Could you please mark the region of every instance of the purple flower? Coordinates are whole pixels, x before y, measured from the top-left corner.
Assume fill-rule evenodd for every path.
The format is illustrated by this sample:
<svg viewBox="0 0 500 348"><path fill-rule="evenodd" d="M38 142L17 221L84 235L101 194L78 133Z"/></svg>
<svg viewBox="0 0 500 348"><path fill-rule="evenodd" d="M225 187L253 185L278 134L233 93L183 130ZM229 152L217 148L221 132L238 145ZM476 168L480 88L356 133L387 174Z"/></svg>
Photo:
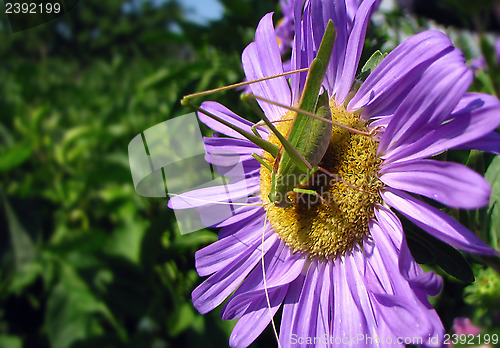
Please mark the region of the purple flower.
<svg viewBox="0 0 500 348"><path fill-rule="evenodd" d="M496 63L500 65L500 38L495 41L495 51Z"/></svg>
<svg viewBox="0 0 500 348"><path fill-rule="evenodd" d="M469 318L455 318L453 322L453 328L454 332L458 335L471 335L475 336L481 333L481 329L473 324Z"/></svg>
<svg viewBox="0 0 500 348"><path fill-rule="evenodd" d="M482 55L478 55L480 56L476 58L472 58L470 62L471 68L475 73L479 70L487 70L488 66L485 57ZM494 45L495 59L495 63L500 66L500 39L496 39Z"/></svg>
<svg viewBox="0 0 500 348"><path fill-rule="evenodd" d="M454 208L478 208L488 203L491 188L481 176L463 165L428 158L449 149L470 148L499 152L498 134L494 132L500 123L500 102L489 95L466 93L473 76L462 55L440 31L428 31L414 36L400 45L383 60L355 93L352 88L364 41L366 27L376 4L374 0L363 0L351 21L344 1L311 0L294 4L294 40L292 48L292 69L308 67L314 57L329 18L336 24L337 36L324 84L329 97L332 115L337 121L365 131L376 130L377 136L367 137L334 127L330 145L320 165L343 178L318 188L330 204L314 204L312 195L291 195L295 202L290 208L280 208L269 202L270 172L251 156L256 153L271 161L265 153L236 132L199 112L199 119L215 131L229 136L205 138L207 161L222 168L237 161L246 169L245 177L226 186L196 190L170 199L169 206L174 209L201 208L214 201L227 202L223 197L229 188L233 201L246 196L252 205L235 207L235 215L215 226L222 227L218 241L196 252L196 267L200 276L210 276L192 294L194 306L204 315L228 299L222 311L222 320L239 319L230 337L231 347L248 347L271 321L272 316L282 307L279 339L282 347L307 346L403 346L404 339L421 338L416 344L423 346L439 346L441 342L429 341L428 337L442 337L445 328L425 296L438 294L442 285L441 278L431 272L424 273L409 251L401 223L391 208L398 211L423 230L454 247L473 253L496 254L493 250L458 222L418 197L423 196ZM266 14L259 24L254 41L244 51L242 60L247 80L251 80L284 72L271 14ZM291 75L290 84L284 77L251 84L253 94L288 105L297 105L306 77L304 73ZM202 108L248 131L252 124L216 102L203 102ZM262 110L273 122L290 113L286 109L259 101ZM280 131L286 132L287 122L279 122ZM274 142L274 136L263 132L263 136ZM233 152L233 161L228 161L228 151Z"/></svg>
<svg viewBox="0 0 500 348"><path fill-rule="evenodd" d="M278 44L281 52L283 54L287 52L291 46L293 35L294 21L293 23L294 15L293 7L295 2L291 0L280 0L281 11L283 15L282 19L278 23L276 27L276 36L278 40Z"/></svg>

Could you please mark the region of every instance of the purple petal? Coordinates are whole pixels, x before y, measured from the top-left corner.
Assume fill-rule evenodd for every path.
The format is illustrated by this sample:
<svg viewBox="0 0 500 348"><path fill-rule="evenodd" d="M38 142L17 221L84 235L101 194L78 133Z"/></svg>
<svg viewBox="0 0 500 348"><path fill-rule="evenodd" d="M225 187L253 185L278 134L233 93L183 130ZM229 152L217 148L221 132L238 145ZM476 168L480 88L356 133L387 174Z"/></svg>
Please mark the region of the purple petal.
<svg viewBox="0 0 500 348"><path fill-rule="evenodd" d="M302 59L302 47L305 46L303 41L302 24L302 11L304 0L296 0L294 8L294 29L295 35L292 47L291 64L292 70L308 67L310 62L304 61ZM298 104L300 97L300 90L307 76L307 72L293 74L290 81L292 96L293 97L292 102L294 104Z"/></svg>
<svg viewBox="0 0 500 348"><path fill-rule="evenodd" d="M311 66L310 65L315 57L316 53L318 47L315 47L314 39L312 34L313 26L313 20L311 12L311 8L312 6L311 1L306 1L302 17L302 28L303 34L302 53L305 57L307 62L307 66Z"/></svg>
<svg viewBox="0 0 500 348"><path fill-rule="evenodd" d="M443 286L442 278L433 272L429 271L421 274L419 276L408 279L409 282L412 288L422 290L426 295L433 296L438 295L441 290ZM408 248L406 246L405 250L405 257L407 258L410 253ZM399 258L402 259L403 255Z"/></svg>
<svg viewBox="0 0 500 348"><path fill-rule="evenodd" d="M394 334L400 337L420 337L427 338L430 332L433 332L432 323L428 320L427 316L416 308L415 305L402 296L398 296L381 293L374 293L374 297L380 306L379 308L381 315L389 326Z"/></svg>
<svg viewBox="0 0 500 348"><path fill-rule="evenodd" d="M342 69L342 74L340 78L336 80L335 88L334 92L336 96L335 99L337 106L343 103L351 89L356 72L363 47L366 33L366 29L370 19L371 14L374 10L375 0L365 0L360 6L354 18L354 22L352 30L349 37L344 57L344 61Z"/></svg>
<svg viewBox="0 0 500 348"><path fill-rule="evenodd" d="M292 333L302 338L314 337L316 330L319 303L320 290L317 286L318 282L322 284L323 282L323 278L324 264L322 265L315 261L313 261L307 273L298 302L296 304L294 309L296 313L294 321L287 324L292 326Z"/></svg>
<svg viewBox="0 0 500 348"><path fill-rule="evenodd" d="M238 209L246 205L238 205L232 207L234 210L234 215L228 219L233 219L234 217L233 223L228 226L224 227L220 230L218 235L219 239L221 239L238 232L242 229L246 229L246 226L250 226L254 224L259 223L263 224L265 217L265 209L259 209L255 215L244 218L239 218L238 213ZM260 198L254 197L250 197L245 204L256 203L260 205L254 207L264 208L261 204ZM259 201L254 202L255 198ZM269 226L269 224L266 225Z"/></svg>
<svg viewBox="0 0 500 348"><path fill-rule="evenodd" d="M336 33L336 38L331 58L326 73L326 78L329 95L333 95L333 91L338 72L340 80L342 65L344 64L345 54L349 32L349 22L346 10L345 3L341 1L337 2L331 1L313 0L311 8L312 24L312 32L315 44L318 49L329 20L331 19L335 25Z"/></svg>
<svg viewBox="0 0 500 348"><path fill-rule="evenodd" d="M369 124L370 129L381 128L385 129L388 125L393 115L389 115L391 116L385 116L378 118L372 118L373 121Z"/></svg>
<svg viewBox="0 0 500 348"><path fill-rule="evenodd" d="M381 192L383 200L402 213L411 221L416 225L435 237L455 247L469 252L476 253L493 255L498 253L483 242L470 231L458 222L444 213L433 207L399 190L386 188Z"/></svg>
<svg viewBox="0 0 500 348"><path fill-rule="evenodd" d="M168 203L168 207L172 209L187 209L215 204L230 202L234 202L241 198L248 197L260 190L260 177L254 177L221 186L215 186L204 188L194 190L171 197Z"/></svg>
<svg viewBox="0 0 500 348"><path fill-rule="evenodd" d="M467 68L462 54L458 50L454 50L437 61L426 70L416 85L409 93L396 111L384 133L379 145L379 153L385 153L387 149L393 149L404 143L412 143L420 132L428 131L429 127L438 127L452 111L468 88L472 80L472 72Z"/></svg>
<svg viewBox="0 0 500 348"><path fill-rule="evenodd" d="M327 1L324 7L329 10L324 12L331 15L327 19L332 19L335 25L336 31L336 38L332 54L332 56L327 73L327 76L330 86L332 96L334 94L335 90L339 86L346 57L346 53L348 45L350 32L351 28L350 27L352 20L347 17L347 10L343 1L331 2L333 1Z"/></svg>
<svg viewBox="0 0 500 348"><path fill-rule="evenodd" d="M268 304L266 294L264 290L262 278L263 275L261 267L257 266L240 286L223 310L222 315L222 320L241 318L233 329L230 339L230 347L247 347L263 331L279 308L287 292L288 287L288 283L281 284L281 286L267 287L270 305ZM275 243L275 245L264 255L264 263L266 267L266 272L271 274L276 273L276 268L280 268L282 261L281 259L289 255L288 248L284 246L284 242ZM250 288L254 288L262 282L262 291L258 292L246 290Z"/></svg>
<svg viewBox="0 0 500 348"><path fill-rule="evenodd" d="M366 329L366 322L362 315L361 311L357 306L353 298L348 282L351 275L345 263L340 258L336 258L334 267L332 267L333 272L334 290L334 316L333 337L355 337L359 334L364 334Z"/></svg>
<svg viewBox="0 0 500 348"><path fill-rule="evenodd" d="M192 292L192 300L195 307L202 315L212 310L223 302L241 283L258 263L261 257L260 243L250 247L233 263L222 269L207 279ZM266 232L264 247L264 253L277 243L280 243L277 235L271 230Z"/></svg>
<svg viewBox="0 0 500 348"><path fill-rule="evenodd" d="M229 341L230 347L239 348L244 348L249 346L262 332L268 325L281 305L287 293L288 285L269 291L269 301L271 305L271 308L268 307L268 303L266 298L262 297L257 301L251 303L246 314L238 320L231 334Z"/></svg>
<svg viewBox="0 0 500 348"><path fill-rule="evenodd" d="M333 290L332 292L333 285L330 278L332 262L325 262L325 268L321 274L322 282L318 281L317 286L321 289L320 291L318 307L318 320L316 328L316 337L329 337L332 329L333 321L333 298L331 297L333 294ZM319 347L329 347L330 345L326 344L322 344L325 342L320 342Z"/></svg>
<svg viewBox="0 0 500 348"><path fill-rule="evenodd" d="M456 117L456 115L467 113L471 110L477 109L479 107L483 107L489 100L484 101L482 98L486 94L476 93L465 93L460 99L452 113L447 120L450 120Z"/></svg>
<svg viewBox="0 0 500 348"><path fill-rule="evenodd" d="M363 0L345 0L346 10L347 15L349 19L353 20L357 10L358 10L361 1Z"/></svg>
<svg viewBox="0 0 500 348"><path fill-rule="evenodd" d="M258 244L262 237L264 229L263 222L260 218L262 216L258 216L252 221L243 221L240 225L238 231L227 236L197 251L195 255L196 267L197 271L200 276L207 276L220 270L231 264L243 254L250 246Z"/></svg>
<svg viewBox="0 0 500 348"><path fill-rule="evenodd" d="M392 238L394 234L402 234L400 223L394 224L396 218L393 213L378 205L376 212L379 222L373 221L370 225L370 230L376 246L368 261L375 274L366 278L370 280L369 286L377 305L377 312L390 328L392 333L401 337L428 337L429 334L442 331L442 326L435 311L427 306L428 302L425 298L422 300L413 290L408 282L400 273L399 254L399 248L394 244L396 240ZM407 248L404 239L401 248ZM416 268L420 267L411 259L412 263ZM400 230L394 232L394 227Z"/></svg>
<svg viewBox="0 0 500 348"><path fill-rule="evenodd" d="M472 209L482 207L488 204L491 191L490 185L482 176L463 165L456 163L432 160L428 159L423 159L384 166L382 167L380 179L386 185L394 188L422 195L454 208Z"/></svg>
<svg viewBox="0 0 500 348"><path fill-rule="evenodd" d="M246 47L243 53L242 58L243 68L248 81L277 74L283 73L283 67L278 44L272 21L272 13L268 13L260 21L256 31L255 41ZM290 89L284 76L256 83L250 85L252 92L256 95L285 104L290 105L291 101ZM267 117L273 120L279 119L287 110L259 100L258 102Z"/></svg>
<svg viewBox="0 0 500 348"><path fill-rule="evenodd" d="M295 16L296 29L294 41L294 48L292 51L292 68L297 69L305 68L309 67L313 60L316 52L312 35L311 5L312 7L311 1L307 1L304 6L304 10L302 12L302 5L299 4L304 1L296 1ZM300 100L302 91L304 87L308 73L307 72L303 72L291 75L292 99L293 104L297 104Z"/></svg>
<svg viewBox="0 0 500 348"><path fill-rule="evenodd" d="M202 103L201 108L236 126L250 133L253 123L237 115L224 106L216 102L208 101ZM198 112L198 119L213 130L231 137L244 140L251 144L248 140L239 133L213 119L201 112ZM267 132L261 132L262 136L266 136Z"/></svg>
<svg viewBox="0 0 500 348"><path fill-rule="evenodd" d="M369 225L374 247L372 252L369 256L367 260L371 268L375 274L375 277L371 276L367 276L368 281L367 286L371 292L378 293L387 293L392 295L397 294L406 294L410 299L412 294L407 291L408 285L406 281L401 276L398 269L398 258L399 246L394 244L394 238L399 238L395 236L402 233L399 227L394 225L392 221L392 214L384 214L379 205L376 210L377 218L380 218L380 222L372 220Z"/></svg>
<svg viewBox="0 0 500 348"><path fill-rule="evenodd" d="M244 204L245 205L233 205L234 215L223 221L213 226L214 227L223 227L232 225L241 221L245 221L248 219L261 218L261 214L263 216L264 213L263 206L259 204L262 203L259 197L250 197L248 200L248 205Z"/></svg>
<svg viewBox="0 0 500 348"><path fill-rule="evenodd" d="M218 166L232 166L243 161L252 160L256 161L252 156L253 153L261 154L262 150L258 147L249 141L229 138L207 137L203 137L206 155L205 156L206 161Z"/></svg>
<svg viewBox="0 0 500 348"><path fill-rule="evenodd" d="M376 336L377 319L376 319L372 301L369 296L369 294L365 284L366 280L365 278L366 272L366 256L363 252L356 250L345 257L346 268L351 276L347 278L347 281L357 309L362 313L363 319L363 324L359 324L364 326L364 334L371 337Z"/></svg>
<svg viewBox="0 0 500 348"><path fill-rule="evenodd" d="M446 150L457 147L480 138L488 134L500 125L500 103L497 98L487 95L477 93L477 97L468 107L453 113L453 119L432 131L421 134L420 139L404 148L399 148L394 151L386 153L383 157L387 162L406 161L432 156Z"/></svg>
<svg viewBox="0 0 500 348"><path fill-rule="evenodd" d="M241 285L227 304L223 311L222 316L223 320L239 318L244 313L248 313L247 309L251 303L260 299L266 299L265 289L272 290L286 286L295 280L301 274L306 258L298 253L293 254L289 248L282 243L280 251L276 252L269 251L264 258L264 263L266 266L265 277L266 275L266 288L264 285L262 267L261 266L255 268L250 275Z"/></svg>
<svg viewBox="0 0 500 348"><path fill-rule="evenodd" d="M446 35L438 31L427 31L413 36L395 48L374 70L369 76L349 103L347 110L352 111L365 107L364 115L378 115L382 109L386 108L397 101L402 100L410 88L414 87L416 81L425 70L429 66L437 59L451 50L453 46Z"/></svg>
<svg viewBox="0 0 500 348"><path fill-rule="evenodd" d="M297 339L297 334L292 331L292 325L296 319L298 313L296 309L302 290L305 278L305 274L301 274L298 278L289 285L287 294L283 305L283 309L281 322L280 329L280 342L281 346L285 347L289 347L293 342L293 338Z"/></svg>
<svg viewBox="0 0 500 348"><path fill-rule="evenodd" d="M433 272L429 272L423 273L420 266L415 261L408 248L403 231L403 228L399 219L391 210L383 206L377 205L375 210L376 218L386 235L392 240L392 244L399 254L398 258L399 268L402 276L409 282L412 287L420 290L431 296L437 295L442 287L442 279Z"/></svg>
<svg viewBox="0 0 500 348"><path fill-rule="evenodd" d="M313 262L307 273L302 290L299 301L296 308L297 314L293 323L293 332L297 334L298 337L314 337L316 330L316 326L318 323L318 317L319 297L321 289L317 287L318 283L323 284L324 264L320 264L317 262Z"/></svg>
<svg viewBox="0 0 500 348"><path fill-rule="evenodd" d="M403 228L400 220L390 209L380 205L376 205L375 210L375 214L377 221L382 227L383 230L392 242L392 246L398 249L402 242L404 235Z"/></svg>
<svg viewBox="0 0 500 348"><path fill-rule="evenodd" d="M205 160L210 163L213 164L219 176L229 177L232 182L260 174L260 164L251 154L255 153L260 155L263 151L261 149L257 148L234 146L228 145L224 146L225 142L223 141L219 142L205 141ZM235 139L231 139L237 141L242 141ZM214 142L216 145L212 145Z"/></svg>
<svg viewBox="0 0 500 348"><path fill-rule="evenodd" d="M500 134L496 132L491 132L480 138L460 145L455 148L460 149L471 149L478 150L495 154L500 156Z"/></svg>
<svg viewBox="0 0 500 348"><path fill-rule="evenodd" d="M219 176L226 176L231 183L260 174L260 169L261 165L251 154L256 153L254 154L260 155L264 151L259 148L252 148L236 146L224 146L225 141L215 142L216 146L210 145L214 142L205 142L205 155L204 160L214 165L213 167L217 172ZM221 179L217 178L213 185L227 182ZM241 141L236 139L230 139L239 141Z"/></svg>

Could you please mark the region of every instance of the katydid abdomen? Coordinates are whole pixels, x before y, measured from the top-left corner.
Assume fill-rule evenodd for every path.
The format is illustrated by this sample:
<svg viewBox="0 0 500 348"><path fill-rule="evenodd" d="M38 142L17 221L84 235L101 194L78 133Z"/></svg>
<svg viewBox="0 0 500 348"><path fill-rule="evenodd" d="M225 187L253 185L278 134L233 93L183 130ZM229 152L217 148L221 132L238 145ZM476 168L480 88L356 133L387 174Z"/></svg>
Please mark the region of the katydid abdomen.
<svg viewBox="0 0 500 348"><path fill-rule="evenodd" d="M315 119L301 113L296 113L291 127L288 132L286 141L281 140L283 145L275 160L273 168L273 180L269 198L275 205L285 207L291 204L287 197L288 192L292 191L299 185L306 184L310 176L317 170L317 166L323 157L328 147L332 132L332 125L319 119ZM300 110L311 113L315 113L322 118L331 120L331 115L327 93L319 95L331 55L335 38L335 28L330 20L327 27L316 57L311 64L299 105ZM290 145L294 150L290 151Z"/></svg>
<svg viewBox="0 0 500 348"><path fill-rule="evenodd" d="M304 168L290 158L287 152L281 150L275 161L275 180L274 187L269 194L269 198L275 205L284 207L290 205L287 194L299 185L305 185L313 170L321 161L329 145L332 132L332 124L311 118L306 118L307 124L299 129L297 138L292 139L291 143L297 150L309 163L314 168L308 169L304 173ZM325 119L331 120L331 115L326 94L320 100L316 114Z"/></svg>

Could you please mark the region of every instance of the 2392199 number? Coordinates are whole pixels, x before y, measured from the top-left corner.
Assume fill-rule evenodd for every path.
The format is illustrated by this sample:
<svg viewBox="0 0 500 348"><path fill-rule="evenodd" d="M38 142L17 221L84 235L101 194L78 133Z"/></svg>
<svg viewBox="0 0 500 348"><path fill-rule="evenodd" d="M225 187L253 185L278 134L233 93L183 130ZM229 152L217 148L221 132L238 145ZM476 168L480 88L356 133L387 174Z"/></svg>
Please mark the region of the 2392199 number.
<svg viewBox="0 0 500 348"><path fill-rule="evenodd" d="M61 4L57 2L50 3L52 2L41 3L37 4L38 3L33 3L5 2L6 14L37 14L48 13L46 14L55 13L61 13Z"/></svg>
<svg viewBox="0 0 500 348"><path fill-rule="evenodd" d="M496 334L480 334L476 335L470 334L444 334L444 344L447 345L451 344L455 345L459 344L464 345L475 345L479 344L479 345L483 344L487 345L491 344L496 345L499 343L499 336Z"/></svg>

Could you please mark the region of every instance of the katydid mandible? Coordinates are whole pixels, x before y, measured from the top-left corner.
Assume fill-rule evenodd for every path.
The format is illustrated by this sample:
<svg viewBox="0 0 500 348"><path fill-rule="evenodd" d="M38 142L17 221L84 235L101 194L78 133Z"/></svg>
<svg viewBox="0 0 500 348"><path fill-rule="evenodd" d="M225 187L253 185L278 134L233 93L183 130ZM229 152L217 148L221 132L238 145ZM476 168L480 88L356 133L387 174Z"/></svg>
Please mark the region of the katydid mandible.
<svg viewBox="0 0 500 348"><path fill-rule="evenodd" d="M318 195L315 191L296 187L299 183L304 186L310 177L319 169L318 165L328 148L332 132L332 124L328 98L326 94L319 95L334 45L336 33L334 23L330 20L327 26L316 57L312 62L308 70L306 81L298 107L292 109L296 112L292 120L292 124L286 136L282 135L264 114L259 114L263 121L278 138L283 146L279 147L263 139L258 134L253 134L241 129L203 109L192 104L188 100L195 97L243 85L262 81L266 78L247 82L209 91L189 95L183 98L181 103L203 113L219 122L240 133L249 140L269 153L274 157L274 164L272 168L258 156L253 156L272 171L272 180L269 198L271 202L280 207L285 207L291 204L287 197L289 191ZM287 75L295 72L287 72L282 74L271 76L269 78ZM319 117L313 118L308 114L314 114ZM302 69L296 72L301 72L306 69Z"/></svg>

